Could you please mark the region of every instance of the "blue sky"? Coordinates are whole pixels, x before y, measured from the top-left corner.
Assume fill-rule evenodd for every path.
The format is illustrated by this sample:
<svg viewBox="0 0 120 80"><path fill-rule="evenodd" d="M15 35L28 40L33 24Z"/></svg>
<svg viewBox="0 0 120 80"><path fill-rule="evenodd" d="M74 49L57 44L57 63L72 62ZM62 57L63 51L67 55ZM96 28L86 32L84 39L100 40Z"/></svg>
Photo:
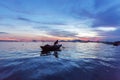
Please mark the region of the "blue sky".
<svg viewBox="0 0 120 80"><path fill-rule="evenodd" d="M22 40L29 39L27 40L38 39L64 39L66 40L71 39L81 39L100 40L106 40L113 41L120 40L120 1L118 0L70 0L1 0L0 3L0 39L8 39L12 40L17 39Z"/></svg>

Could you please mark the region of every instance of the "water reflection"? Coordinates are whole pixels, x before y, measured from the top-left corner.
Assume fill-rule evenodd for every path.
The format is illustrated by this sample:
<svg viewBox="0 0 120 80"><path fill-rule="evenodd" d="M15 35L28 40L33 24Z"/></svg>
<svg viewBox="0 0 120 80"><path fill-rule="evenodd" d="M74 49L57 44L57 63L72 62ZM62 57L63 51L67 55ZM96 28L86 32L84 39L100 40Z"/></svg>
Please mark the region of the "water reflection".
<svg viewBox="0 0 120 80"><path fill-rule="evenodd" d="M41 51L40 54L40 56L45 56L52 55L56 57L54 58L59 58L58 53L59 52L61 51Z"/></svg>

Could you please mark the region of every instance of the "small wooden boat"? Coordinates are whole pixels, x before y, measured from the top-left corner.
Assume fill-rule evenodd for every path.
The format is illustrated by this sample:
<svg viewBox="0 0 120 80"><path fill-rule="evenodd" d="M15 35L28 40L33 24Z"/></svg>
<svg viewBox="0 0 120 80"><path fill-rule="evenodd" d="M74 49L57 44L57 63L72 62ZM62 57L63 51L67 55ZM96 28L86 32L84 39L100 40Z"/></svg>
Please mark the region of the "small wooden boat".
<svg viewBox="0 0 120 80"><path fill-rule="evenodd" d="M40 46L43 52L44 51L59 51L61 46L63 46L61 44L59 45L50 45Z"/></svg>

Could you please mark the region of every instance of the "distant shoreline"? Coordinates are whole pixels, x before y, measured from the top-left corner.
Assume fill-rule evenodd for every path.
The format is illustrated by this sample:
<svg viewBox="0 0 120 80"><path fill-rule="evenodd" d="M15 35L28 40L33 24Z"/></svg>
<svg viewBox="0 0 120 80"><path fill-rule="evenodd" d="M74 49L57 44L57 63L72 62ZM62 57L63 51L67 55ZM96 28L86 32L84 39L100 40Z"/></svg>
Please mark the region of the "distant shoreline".
<svg viewBox="0 0 120 80"><path fill-rule="evenodd" d="M75 42L79 43L77 42L82 43L101 43L110 45L119 46L120 45L120 41L112 41L114 42L106 41L89 41L77 40L69 40L67 41L61 40L58 42L70 42L77 43ZM55 42L51 40L47 41L48 40L44 41L35 41L37 40L29 41L18 41L6 40L8 41L4 40L0 40L0 42L35 42L33 43L40 42Z"/></svg>

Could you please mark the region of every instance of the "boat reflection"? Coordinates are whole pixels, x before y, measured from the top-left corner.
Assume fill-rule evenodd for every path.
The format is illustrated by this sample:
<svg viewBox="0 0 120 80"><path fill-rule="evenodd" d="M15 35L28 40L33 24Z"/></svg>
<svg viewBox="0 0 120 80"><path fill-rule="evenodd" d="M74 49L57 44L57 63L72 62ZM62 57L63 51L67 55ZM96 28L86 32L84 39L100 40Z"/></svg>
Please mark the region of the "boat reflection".
<svg viewBox="0 0 120 80"><path fill-rule="evenodd" d="M52 55L56 57L54 58L59 58L58 53L59 52L61 51L41 51L40 56L45 56Z"/></svg>

